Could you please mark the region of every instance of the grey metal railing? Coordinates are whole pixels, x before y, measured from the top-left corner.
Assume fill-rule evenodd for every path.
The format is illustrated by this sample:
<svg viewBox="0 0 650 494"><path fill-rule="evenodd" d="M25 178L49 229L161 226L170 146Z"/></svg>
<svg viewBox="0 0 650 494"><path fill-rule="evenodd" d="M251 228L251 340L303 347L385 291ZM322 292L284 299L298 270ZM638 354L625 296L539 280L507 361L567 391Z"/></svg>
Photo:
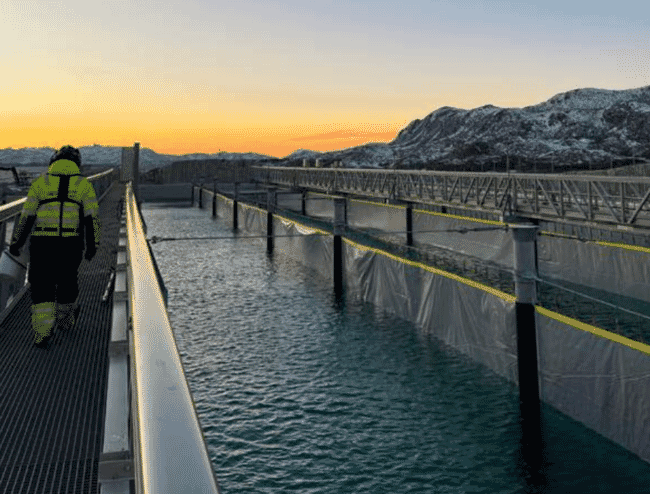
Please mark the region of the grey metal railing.
<svg viewBox="0 0 650 494"><path fill-rule="evenodd" d="M133 387L132 411L134 423L135 478L144 493L175 493L187 492L218 493L219 489L207 451L205 442L180 358L146 239L143 225L133 192L131 183L127 183L125 199L127 240L129 310L132 326L131 380Z"/></svg>

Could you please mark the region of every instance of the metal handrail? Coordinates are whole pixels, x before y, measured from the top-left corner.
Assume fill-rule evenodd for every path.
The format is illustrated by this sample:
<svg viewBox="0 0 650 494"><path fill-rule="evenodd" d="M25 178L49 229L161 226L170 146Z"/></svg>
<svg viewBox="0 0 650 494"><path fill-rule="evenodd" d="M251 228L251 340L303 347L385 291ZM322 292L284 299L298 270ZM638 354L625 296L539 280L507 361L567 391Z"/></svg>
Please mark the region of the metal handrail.
<svg viewBox="0 0 650 494"><path fill-rule="evenodd" d="M23 205L26 200L26 196L4 205L0 205L0 223L9 219L15 216L21 212ZM109 176L114 173L116 173L116 169L112 168L103 172L87 177L91 183L97 182L105 177Z"/></svg>
<svg viewBox="0 0 650 494"><path fill-rule="evenodd" d="M4 205L0 205L0 223L7 220L20 213L22 209L23 205L26 200L26 196Z"/></svg>
<svg viewBox="0 0 650 494"><path fill-rule="evenodd" d="M581 182L598 181L596 182L637 183L650 184L650 177L626 176L607 176L586 174L582 175L550 173L498 172L481 172L422 170L365 169L339 168L312 168L290 167L255 166L251 168L262 177L271 172L302 174L326 174L333 175L337 174L376 175L415 176L437 176L454 178L460 176L475 178L507 178L530 179L567 180Z"/></svg>
<svg viewBox="0 0 650 494"><path fill-rule="evenodd" d="M187 492L218 493L219 489L207 451L205 442L185 375L145 237L142 219L139 213L131 181L126 185L126 200L127 254L130 267L128 287L133 334L132 365L135 400L133 412L136 434L136 478L141 480L143 493L175 493Z"/></svg>

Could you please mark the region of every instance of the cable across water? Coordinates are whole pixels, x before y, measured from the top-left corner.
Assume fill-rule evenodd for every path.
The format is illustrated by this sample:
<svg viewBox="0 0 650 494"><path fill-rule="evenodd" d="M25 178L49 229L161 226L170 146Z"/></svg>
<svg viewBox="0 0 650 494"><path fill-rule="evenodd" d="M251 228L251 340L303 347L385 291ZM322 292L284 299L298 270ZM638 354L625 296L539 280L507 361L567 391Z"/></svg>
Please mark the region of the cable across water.
<svg viewBox="0 0 650 494"><path fill-rule="evenodd" d="M271 236L275 238L279 238L300 237L318 235L329 235L329 233L314 232L316 233L302 234L273 235L265 234L258 235L226 236L214 236L192 237L162 237L154 236L147 239L152 243L166 241L191 240L220 240L243 239L248 239L267 238ZM469 228L453 229L435 230L413 231L412 234L425 233L440 233L455 232L463 234L469 232L477 231L500 230L508 230L508 227L483 227L481 228ZM406 231L383 231L381 232L373 232L373 234L383 235L386 234L406 234Z"/></svg>

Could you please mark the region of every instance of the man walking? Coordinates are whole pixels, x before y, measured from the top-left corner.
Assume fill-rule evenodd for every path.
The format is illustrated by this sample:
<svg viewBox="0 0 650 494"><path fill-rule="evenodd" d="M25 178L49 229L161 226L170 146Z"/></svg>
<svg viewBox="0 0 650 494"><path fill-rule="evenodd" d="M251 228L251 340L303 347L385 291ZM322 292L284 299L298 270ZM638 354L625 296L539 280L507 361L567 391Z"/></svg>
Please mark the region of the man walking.
<svg viewBox="0 0 650 494"><path fill-rule="evenodd" d="M52 335L56 324L63 330L70 329L74 326L79 310L77 299L79 292L77 274L83 255L85 242L85 259L92 260L99 246L100 228L97 198L92 184L80 174L81 159L79 149L65 145L52 156L48 170L32 183L18 223L14 231L10 253L18 256L31 232L29 281L31 286L32 304L32 326L35 334L34 345L44 348Z"/></svg>

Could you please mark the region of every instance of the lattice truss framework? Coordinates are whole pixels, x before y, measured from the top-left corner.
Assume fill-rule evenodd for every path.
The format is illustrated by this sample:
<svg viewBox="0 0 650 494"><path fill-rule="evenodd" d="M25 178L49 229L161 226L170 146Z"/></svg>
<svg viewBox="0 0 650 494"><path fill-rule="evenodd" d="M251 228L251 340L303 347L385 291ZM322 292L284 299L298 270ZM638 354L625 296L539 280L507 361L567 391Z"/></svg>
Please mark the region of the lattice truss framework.
<svg viewBox="0 0 650 494"><path fill-rule="evenodd" d="M257 180L271 184L310 189L331 193L346 193L363 195L385 199L454 205L511 213L518 213L541 218L557 218L650 227L650 177L614 177L544 174L475 173L388 170L316 169L265 167L255 169Z"/></svg>

